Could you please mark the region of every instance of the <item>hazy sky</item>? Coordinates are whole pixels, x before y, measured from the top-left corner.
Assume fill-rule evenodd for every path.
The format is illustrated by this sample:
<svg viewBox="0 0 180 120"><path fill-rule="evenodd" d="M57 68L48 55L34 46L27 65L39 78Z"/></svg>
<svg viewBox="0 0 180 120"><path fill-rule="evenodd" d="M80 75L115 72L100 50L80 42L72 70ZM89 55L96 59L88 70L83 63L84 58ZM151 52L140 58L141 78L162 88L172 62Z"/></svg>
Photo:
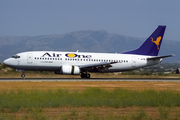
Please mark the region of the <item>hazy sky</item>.
<svg viewBox="0 0 180 120"><path fill-rule="evenodd" d="M166 32L164 38L171 40L180 40L180 0L0 0L0 36L22 36L26 35L31 36L39 35L56 34L61 34L81 30L105 30L110 33L116 33L129 36L140 37L147 37L156 29L158 25L167 25Z"/></svg>

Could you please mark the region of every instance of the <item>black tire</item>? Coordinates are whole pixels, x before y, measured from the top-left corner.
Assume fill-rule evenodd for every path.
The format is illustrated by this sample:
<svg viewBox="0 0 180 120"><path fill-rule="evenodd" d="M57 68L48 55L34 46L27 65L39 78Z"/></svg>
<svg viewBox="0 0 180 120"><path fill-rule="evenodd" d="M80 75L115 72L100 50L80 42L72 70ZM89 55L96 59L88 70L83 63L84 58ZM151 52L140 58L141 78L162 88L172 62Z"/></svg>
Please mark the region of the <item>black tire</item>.
<svg viewBox="0 0 180 120"><path fill-rule="evenodd" d="M21 77L24 78L25 78L25 74L21 74Z"/></svg>
<svg viewBox="0 0 180 120"><path fill-rule="evenodd" d="M85 78L86 76L86 74L82 73L81 74L81 78Z"/></svg>
<svg viewBox="0 0 180 120"><path fill-rule="evenodd" d="M90 74L86 73L88 74L81 73L81 78L90 78Z"/></svg>
<svg viewBox="0 0 180 120"><path fill-rule="evenodd" d="M86 78L90 78L90 74L86 74Z"/></svg>

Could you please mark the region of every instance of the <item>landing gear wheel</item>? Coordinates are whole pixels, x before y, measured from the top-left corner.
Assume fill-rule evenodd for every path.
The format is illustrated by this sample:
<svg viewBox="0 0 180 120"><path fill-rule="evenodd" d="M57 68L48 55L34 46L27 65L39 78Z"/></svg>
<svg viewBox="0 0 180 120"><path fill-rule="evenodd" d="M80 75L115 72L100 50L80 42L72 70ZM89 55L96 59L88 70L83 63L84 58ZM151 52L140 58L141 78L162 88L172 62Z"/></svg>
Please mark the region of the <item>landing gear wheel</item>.
<svg viewBox="0 0 180 120"><path fill-rule="evenodd" d="M24 78L25 78L25 74L21 74L21 77Z"/></svg>
<svg viewBox="0 0 180 120"><path fill-rule="evenodd" d="M90 74L87 73L86 76L86 78L90 78Z"/></svg>
<svg viewBox="0 0 180 120"><path fill-rule="evenodd" d="M81 78L90 78L90 74L88 73L81 73Z"/></svg>
<svg viewBox="0 0 180 120"><path fill-rule="evenodd" d="M86 74L82 73L81 74L81 78L86 78Z"/></svg>

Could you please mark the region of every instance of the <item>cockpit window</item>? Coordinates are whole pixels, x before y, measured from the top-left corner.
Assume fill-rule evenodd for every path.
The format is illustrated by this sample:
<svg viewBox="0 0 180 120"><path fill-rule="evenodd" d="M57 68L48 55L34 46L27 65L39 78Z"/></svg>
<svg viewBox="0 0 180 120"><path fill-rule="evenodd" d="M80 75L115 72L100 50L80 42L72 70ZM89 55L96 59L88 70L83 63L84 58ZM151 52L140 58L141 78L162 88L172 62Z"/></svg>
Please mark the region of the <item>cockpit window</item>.
<svg viewBox="0 0 180 120"><path fill-rule="evenodd" d="M17 55L13 55L12 58L13 58L17 59L21 57Z"/></svg>

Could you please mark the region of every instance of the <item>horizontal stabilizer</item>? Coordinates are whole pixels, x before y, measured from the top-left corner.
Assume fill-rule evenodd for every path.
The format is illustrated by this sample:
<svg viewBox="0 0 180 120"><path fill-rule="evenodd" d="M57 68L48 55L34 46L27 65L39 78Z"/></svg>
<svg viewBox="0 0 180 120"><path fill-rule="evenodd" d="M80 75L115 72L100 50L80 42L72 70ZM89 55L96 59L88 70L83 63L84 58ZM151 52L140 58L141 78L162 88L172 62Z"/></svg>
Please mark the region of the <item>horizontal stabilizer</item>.
<svg viewBox="0 0 180 120"><path fill-rule="evenodd" d="M155 57L147 58L147 60L154 60L164 58L169 57L173 57L175 55L168 55L164 56L159 56Z"/></svg>

